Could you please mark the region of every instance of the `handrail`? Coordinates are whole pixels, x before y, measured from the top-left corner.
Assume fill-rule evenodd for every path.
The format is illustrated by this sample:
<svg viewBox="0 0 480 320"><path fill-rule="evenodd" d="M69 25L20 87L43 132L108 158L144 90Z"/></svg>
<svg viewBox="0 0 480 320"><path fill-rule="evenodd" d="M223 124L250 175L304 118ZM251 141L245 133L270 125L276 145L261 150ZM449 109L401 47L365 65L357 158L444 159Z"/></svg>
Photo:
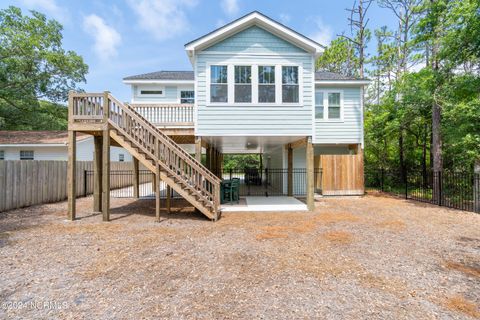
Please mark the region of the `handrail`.
<svg viewBox="0 0 480 320"><path fill-rule="evenodd" d="M198 196L197 201L203 202L203 206L214 215L215 219L219 217L220 197L220 179L211 172L170 138L136 111L130 104L123 104L109 93L98 94L78 93L72 92L69 94L70 118L71 123L94 120L98 124L107 122L121 134L131 141L145 155L147 159L156 162L168 176L176 180L188 194ZM207 209L206 202L211 207Z"/></svg>
<svg viewBox="0 0 480 320"><path fill-rule="evenodd" d="M174 148L180 153L181 153L190 160L194 164L198 166L202 169L202 173L210 176L216 181L220 182L222 180L216 176L210 171L200 162L195 158L193 157L187 152L182 148L177 145L169 136L165 134L150 122L143 117L142 115L135 111L135 109L128 103L124 105L124 106L131 111L134 112L135 116L141 119L144 124L153 129L157 133L162 136L162 138L168 141L170 145ZM116 104L122 104L112 97Z"/></svg>

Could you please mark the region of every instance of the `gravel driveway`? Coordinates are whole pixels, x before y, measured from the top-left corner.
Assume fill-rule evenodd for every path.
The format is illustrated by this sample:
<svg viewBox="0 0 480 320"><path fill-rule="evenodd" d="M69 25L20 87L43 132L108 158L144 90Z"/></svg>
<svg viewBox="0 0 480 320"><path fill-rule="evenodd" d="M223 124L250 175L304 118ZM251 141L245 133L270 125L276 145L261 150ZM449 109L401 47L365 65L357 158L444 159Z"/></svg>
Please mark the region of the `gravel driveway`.
<svg viewBox="0 0 480 320"><path fill-rule="evenodd" d="M78 203L80 220L73 222L66 221L66 202L44 205L0 214L0 318L140 319L145 318L194 319L471 319L480 318L480 215L386 197L374 195L363 197L317 199L315 212L251 213L227 213L215 224L176 201L178 208L159 223L154 223L154 201L146 200L112 199L112 222L102 223L100 215L91 215L92 198L80 199Z"/></svg>

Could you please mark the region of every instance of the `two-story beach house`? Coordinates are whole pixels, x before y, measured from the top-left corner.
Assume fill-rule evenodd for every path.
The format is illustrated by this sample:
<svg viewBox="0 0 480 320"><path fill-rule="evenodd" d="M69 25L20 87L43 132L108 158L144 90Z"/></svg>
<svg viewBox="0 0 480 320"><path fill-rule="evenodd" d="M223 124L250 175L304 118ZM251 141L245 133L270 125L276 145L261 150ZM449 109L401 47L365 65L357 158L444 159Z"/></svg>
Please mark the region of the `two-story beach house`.
<svg viewBox="0 0 480 320"><path fill-rule="evenodd" d="M315 72L315 61L325 48L319 43L258 12L253 12L184 45L192 67L190 71L162 71L126 77L123 82L131 87L131 102L123 105L107 93L99 94L72 93L70 97L70 132L73 137L77 131L91 133L97 137L98 167L103 167L96 176L97 186L96 211L104 211L104 218L108 221L108 182L104 175L109 170L107 161L101 161L107 157L108 149L104 146L111 143L124 147L139 161L199 210L212 219L217 219L221 211L222 186L221 179L230 179L232 174L222 170L223 154L261 154L262 164L257 173L248 168L241 174L243 187L242 193L266 196L276 195L304 197L308 209L314 209L314 194L363 194L363 96L368 80L351 78L328 72ZM74 218L74 199L71 198L70 215Z"/></svg>

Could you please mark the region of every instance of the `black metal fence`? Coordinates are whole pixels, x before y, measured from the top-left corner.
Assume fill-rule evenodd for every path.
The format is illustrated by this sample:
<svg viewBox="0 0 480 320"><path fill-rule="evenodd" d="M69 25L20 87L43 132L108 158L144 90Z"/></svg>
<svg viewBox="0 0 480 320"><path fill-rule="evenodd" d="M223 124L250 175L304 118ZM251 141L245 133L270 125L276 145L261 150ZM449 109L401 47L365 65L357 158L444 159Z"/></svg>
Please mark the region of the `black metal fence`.
<svg viewBox="0 0 480 320"><path fill-rule="evenodd" d="M288 196L288 169L231 169L229 170L224 170L221 175L222 179L240 178L240 196ZM134 191L133 184L134 180L133 171L127 170L111 171L110 175L111 197L122 198L134 197ZM139 170L139 198L155 198L153 186L155 175L148 170ZM292 169L292 196L306 196L306 183L307 173L306 169ZM85 171L85 195L93 194L93 171ZM316 192L321 192L320 184L322 171L319 169L314 169L314 183ZM167 188L165 182L160 182L161 193L161 197L166 197ZM172 191L172 197L179 197L178 194Z"/></svg>
<svg viewBox="0 0 480 320"><path fill-rule="evenodd" d="M110 196L116 198L130 198L134 197L134 178L133 171L129 170L116 170L114 171L110 171L110 185L111 189ZM155 195L154 188L155 174L148 170L139 170L139 198L148 199L154 199ZM85 171L85 196L93 193L93 171ZM164 181L160 181L160 195L162 198L166 198L167 192L167 187ZM172 190L172 197L180 197L177 193Z"/></svg>
<svg viewBox="0 0 480 320"><path fill-rule="evenodd" d="M405 198L451 208L480 213L480 175L472 173L442 171L444 172L424 172L412 171L404 173L403 175L398 172L383 170L369 170L365 172L365 187L367 191L370 190L380 191L397 195Z"/></svg>

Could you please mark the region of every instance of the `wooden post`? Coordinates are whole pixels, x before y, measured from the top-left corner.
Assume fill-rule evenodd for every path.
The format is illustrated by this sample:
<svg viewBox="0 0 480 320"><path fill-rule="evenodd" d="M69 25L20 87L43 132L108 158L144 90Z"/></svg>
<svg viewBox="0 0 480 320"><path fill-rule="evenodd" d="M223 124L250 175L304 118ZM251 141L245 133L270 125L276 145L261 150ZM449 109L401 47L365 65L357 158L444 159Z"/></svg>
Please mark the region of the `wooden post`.
<svg viewBox="0 0 480 320"><path fill-rule="evenodd" d="M167 193L166 204L167 210L170 215L171 212L171 187L169 186L167 186Z"/></svg>
<svg viewBox="0 0 480 320"><path fill-rule="evenodd" d="M201 137L196 137L195 140L195 157L198 162L201 162L202 152L202 141Z"/></svg>
<svg viewBox="0 0 480 320"><path fill-rule="evenodd" d="M287 192L288 196L292 197L293 195L293 149L290 143L287 146L288 155L287 166L288 164L287 181Z"/></svg>
<svg viewBox="0 0 480 320"><path fill-rule="evenodd" d="M93 172L94 170L93 179L93 184L94 191L93 189L94 207L94 212L102 212L102 136L94 136L94 151Z"/></svg>
<svg viewBox="0 0 480 320"><path fill-rule="evenodd" d="M161 208L160 203L160 165L158 161L156 161L156 166L155 164L156 169L156 173L155 175L156 179L155 184L155 189L156 219L157 222L160 222L160 212ZM157 159L159 159L159 143L155 138L155 154Z"/></svg>
<svg viewBox="0 0 480 320"><path fill-rule="evenodd" d="M67 174L68 188L68 219L73 221L76 217L76 132L69 129L68 134L68 170Z"/></svg>
<svg viewBox="0 0 480 320"><path fill-rule="evenodd" d="M314 157L313 146L311 137L307 137L306 146L306 169L307 177L306 188L307 202L307 206L308 210L312 211L315 209L314 200L314 169L313 171L314 163Z"/></svg>
<svg viewBox="0 0 480 320"><path fill-rule="evenodd" d="M474 212L479 213L480 213L480 159L479 159L475 162L474 169L474 189L473 187L474 193L474 198L473 196L474 202Z"/></svg>
<svg viewBox="0 0 480 320"><path fill-rule="evenodd" d="M102 158L103 163L102 168L102 205L103 221L110 221L110 139L109 132L108 123L105 123L106 128L103 132L103 138L102 147L103 151Z"/></svg>
<svg viewBox="0 0 480 320"><path fill-rule="evenodd" d="M206 148L206 165L207 169L211 170L211 150L212 150L210 145L208 144Z"/></svg>
<svg viewBox="0 0 480 320"><path fill-rule="evenodd" d="M134 198L139 198L139 162L137 158L133 157L133 169L132 167L133 173L133 194Z"/></svg>

